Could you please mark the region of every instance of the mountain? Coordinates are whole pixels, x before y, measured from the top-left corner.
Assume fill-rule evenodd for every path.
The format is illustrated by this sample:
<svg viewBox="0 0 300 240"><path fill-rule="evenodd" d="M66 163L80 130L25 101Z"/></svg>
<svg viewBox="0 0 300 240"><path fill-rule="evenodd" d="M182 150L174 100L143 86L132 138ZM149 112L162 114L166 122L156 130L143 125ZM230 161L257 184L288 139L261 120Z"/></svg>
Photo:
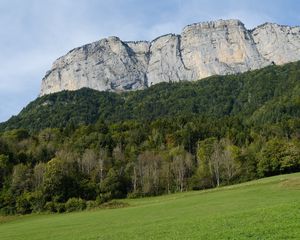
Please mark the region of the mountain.
<svg viewBox="0 0 300 240"><path fill-rule="evenodd" d="M260 69L232 75L214 76L198 81L185 81L169 83L163 82L142 90L117 93L83 88L76 91L63 91L42 96L32 102L21 111L19 115L0 125L0 214L25 214L35 212L59 212L79 210L96 207L115 198L149 196L209 188L237 183L256 178L300 171L300 61L279 66L273 65Z"/></svg>
<svg viewBox="0 0 300 240"><path fill-rule="evenodd" d="M198 23L186 26L180 35L168 34L159 37L150 42L145 41L127 42L122 41L117 37L111 37L74 49L54 62L51 70L48 71L42 81L41 95L67 90L77 90L84 87L102 91L124 91L140 89L144 89L160 82L176 82L184 80L192 81L214 75L224 75L243 72L264 67L271 64L282 64L294 61L300 60L300 27L292 27L269 23L259 26L252 30L247 30L242 22L238 20L219 20L208 22Z"/></svg>
<svg viewBox="0 0 300 240"><path fill-rule="evenodd" d="M269 66L259 70L255 70L239 74L222 76L213 76L199 81L171 83L161 83L150 87L142 91L135 91L119 93L109 92L101 92L86 88L75 91L64 91L43 96L30 103L19 115L13 117L4 123L0 124L0 130L7 130L19 128L24 128L30 130L40 130L46 128L66 127L71 124L75 125L84 124L93 124L100 120L112 123L133 120L151 121L161 118L174 118L182 116L189 116L221 118L228 116L239 116L246 122L250 122L261 124L274 123L293 118L297 118L300 114L299 109L300 81L300 61L280 66Z"/></svg>

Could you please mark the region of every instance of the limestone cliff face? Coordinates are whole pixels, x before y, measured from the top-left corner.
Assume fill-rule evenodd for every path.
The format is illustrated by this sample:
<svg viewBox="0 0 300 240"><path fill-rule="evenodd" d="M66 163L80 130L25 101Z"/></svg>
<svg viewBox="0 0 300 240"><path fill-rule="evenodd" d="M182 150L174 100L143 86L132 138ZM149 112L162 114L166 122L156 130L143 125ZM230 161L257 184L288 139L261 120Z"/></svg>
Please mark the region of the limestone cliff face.
<svg viewBox="0 0 300 240"><path fill-rule="evenodd" d="M218 74L222 75L227 74L242 72L263 67L272 63L281 64L293 61L300 60L300 27L281 26L276 24L264 24L251 31L247 30L239 20L219 20L217 21L200 23L189 25L184 28L181 35L169 34L159 37L151 42L142 41L134 42L124 42L116 37L111 37L74 49L54 62L52 69L48 71L42 82L42 87L40 95L43 95L64 90L75 90L86 87L102 91L125 91L139 89L143 89L160 82L179 81L186 80L191 81Z"/></svg>
<svg viewBox="0 0 300 240"><path fill-rule="evenodd" d="M277 64L282 64L294 61L300 60L300 27L293 27L278 25L279 24L266 23L256 28L252 31L252 35L256 44L257 48L263 57Z"/></svg>
<svg viewBox="0 0 300 240"><path fill-rule="evenodd" d="M269 62L260 55L250 34L239 20L230 20L224 21L220 20L215 22L209 22L190 25L184 28L182 35L182 52L183 60L187 68L193 70L193 74L191 79L199 79L213 75L221 75L246 71L252 69L256 69L267 65Z"/></svg>
<svg viewBox="0 0 300 240"><path fill-rule="evenodd" d="M53 65L51 70L47 73L43 80L42 85L41 95L47 94L64 90L75 90L86 87L98 90L113 90L118 91L134 89L143 89L147 84L146 74L148 63L148 59L147 55L149 47L149 43L145 42L139 42L125 43L115 36L74 49L64 56L56 60Z"/></svg>
<svg viewBox="0 0 300 240"><path fill-rule="evenodd" d="M146 75L147 77L149 87L150 86L157 83L162 82L177 81L184 80L188 80L192 79L193 72L185 67L181 54L181 37L178 35L169 34L158 38L152 41L151 44L149 54L149 61Z"/></svg>

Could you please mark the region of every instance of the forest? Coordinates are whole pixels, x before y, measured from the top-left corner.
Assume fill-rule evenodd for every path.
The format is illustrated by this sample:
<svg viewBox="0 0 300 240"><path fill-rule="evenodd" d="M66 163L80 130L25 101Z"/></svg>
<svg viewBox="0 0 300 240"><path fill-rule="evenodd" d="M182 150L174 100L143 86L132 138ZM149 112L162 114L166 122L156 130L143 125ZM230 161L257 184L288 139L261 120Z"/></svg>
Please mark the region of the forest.
<svg viewBox="0 0 300 240"><path fill-rule="evenodd" d="M233 184L267 176L300 171L300 61L280 66L272 66L236 75L216 76L193 82L162 83L141 91L120 93L100 92L89 89L82 89L74 92L66 91L41 97L32 102L17 115L0 125L0 213L5 214L26 214L34 212L67 212L97 207L113 199L151 196L191 190L198 190Z"/></svg>

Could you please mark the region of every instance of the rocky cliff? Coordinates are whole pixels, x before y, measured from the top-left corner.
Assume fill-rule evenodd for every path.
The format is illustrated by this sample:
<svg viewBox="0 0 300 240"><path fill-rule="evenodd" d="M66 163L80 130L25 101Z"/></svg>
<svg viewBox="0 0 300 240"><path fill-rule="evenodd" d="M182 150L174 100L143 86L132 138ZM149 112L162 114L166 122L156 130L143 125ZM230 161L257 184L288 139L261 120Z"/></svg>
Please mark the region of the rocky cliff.
<svg viewBox="0 0 300 240"><path fill-rule="evenodd" d="M123 91L139 89L143 89L160 82L178 81L185 80L191 81L218 74L222 75L247 71L253 69L258 69L270 64L282 64L300 59L300 28L267 23L260 26L250 31L246 29L243 23L238 20L218 20L218 21L199 23L186 26L181 35L169 34L159 37L152 41L124 42L116 37L110 37L72 50L64 56L55 61L51 70L47 72L42 82L41 95L47 94L64 90L75 90L86 87L102 91Z"/></svg>

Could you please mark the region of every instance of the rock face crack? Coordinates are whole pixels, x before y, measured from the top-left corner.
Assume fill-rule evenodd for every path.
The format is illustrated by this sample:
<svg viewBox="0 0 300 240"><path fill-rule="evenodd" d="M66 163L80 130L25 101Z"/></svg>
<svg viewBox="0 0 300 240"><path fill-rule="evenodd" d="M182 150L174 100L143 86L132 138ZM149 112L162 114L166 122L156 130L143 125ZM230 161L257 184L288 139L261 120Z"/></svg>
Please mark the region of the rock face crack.
<svg viewBox="0 0 300 240"><path fill-rule="evenodd" d="M178 46L177 50L179 55L179 57L185 70L189 71L190 69L187 68L183 60L181 48L181 35L178 35Z"/></svg>
<svg viewBox="0 0 300 240"><path fill-rule="evenodd" d="M243 72L254 69L258 69L271 64L282 64L294 61L300 60L300 27L291 27L270 23L266 23L248 31L239 20L218 20L216 21L197 23L186 26L180 35L168 34L158 37L151 42L143 41L123 42L117 37L110 37L73 49L63 56L57 59L42 80L41 95L67 90L75 90L86 87L102 91L128 91L146 88L160 82L179 81L184 80L191 81L217 74L222 75Z"/></svg>

